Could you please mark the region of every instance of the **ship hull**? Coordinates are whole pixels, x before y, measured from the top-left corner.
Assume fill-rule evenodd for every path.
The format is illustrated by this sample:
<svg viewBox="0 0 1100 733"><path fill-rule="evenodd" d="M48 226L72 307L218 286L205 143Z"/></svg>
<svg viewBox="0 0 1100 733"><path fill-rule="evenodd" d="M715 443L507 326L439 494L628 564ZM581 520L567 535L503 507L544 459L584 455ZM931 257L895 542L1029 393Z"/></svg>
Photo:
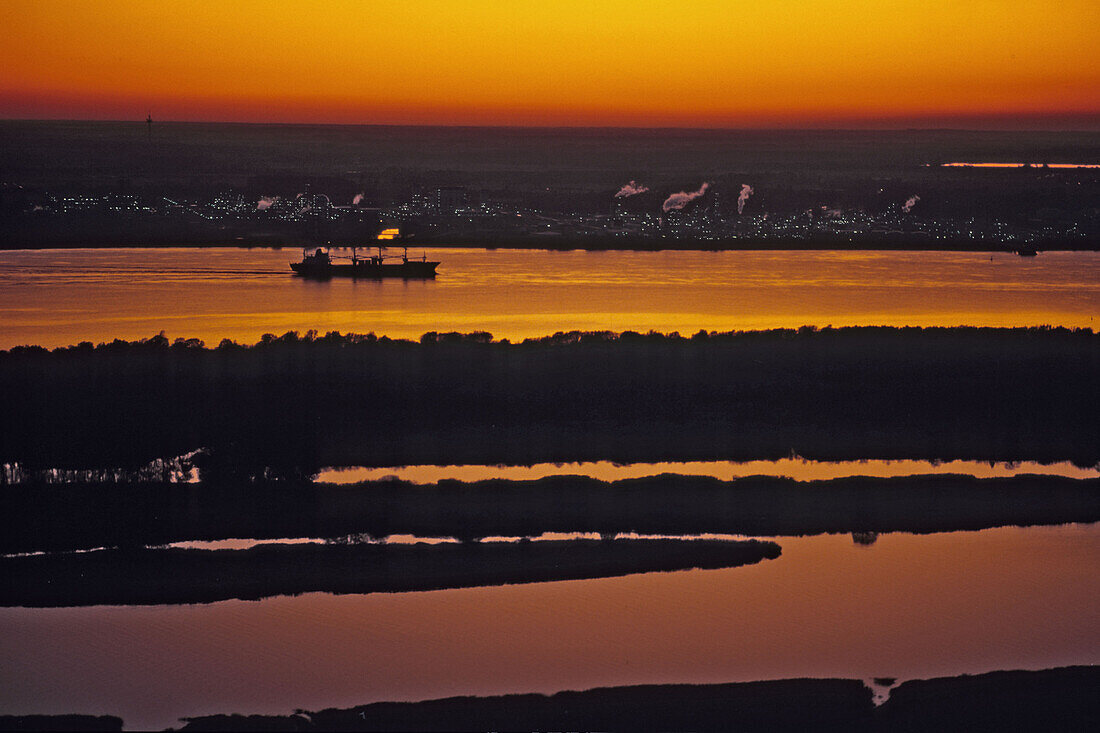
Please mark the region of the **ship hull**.
<svg viewBox="0 0 1100 733"><path fill-rule="evenodd" d="M423 261L407 261L399 263L381 263L360 262L353 264L318 264L303 262L289 264L294 272L300 276L319 279L325 279L333 277L347 277L369 279L389 278L422 279L434 278L439 262Z"/></svg>

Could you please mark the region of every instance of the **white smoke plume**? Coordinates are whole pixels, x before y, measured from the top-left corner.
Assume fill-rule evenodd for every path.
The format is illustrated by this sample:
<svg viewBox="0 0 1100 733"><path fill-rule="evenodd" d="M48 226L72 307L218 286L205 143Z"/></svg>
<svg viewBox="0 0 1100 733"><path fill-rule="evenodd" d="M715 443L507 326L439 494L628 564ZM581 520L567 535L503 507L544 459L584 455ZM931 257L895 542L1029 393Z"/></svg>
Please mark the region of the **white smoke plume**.
<svg viewBox="0 0 1100 733"><path fill-rule="evenodd" d="M914 206L920 201L919 195L913 195L908 199L902 207L902 211L905 213L909 213Z"/></svg>
<svg viewBox="0 0 1100 733"><path fill-rule="evenodd" d="M277 198L263 197L256 203L256 210L261 211L265 210L269 208L276 202Z"/></svg>
<svg viewBox="0 0 1100 733"><path fill-rule="evenodd" d="M614 198L623 198L647 192L649 188L632 180L628 184L624 185L614 196Z"/></svg>
<svg viewBox="0 0 1100 733"><path fill-rule="evenodd" d="M671 194L662 204L662 210L665 212L682 209L691 201L704 195L709 187L709 183L703 182L701 186L697 191L691 192L680 192Z"/></svg>
<svg viewBox="0 0 1100 733"><path fill-rule="evenodd" d="M352 201L352 205L357 206L361 203L364 198L364 193L360 192L353 197Z"/></svg>
<svg viewBox="0 0 1100 733"><path fill-rule="evenodd" d="M749 198L754 192L753 188L747 184L743 184L737 201L737 205L738 215L741 215L745 204Z"/></svg>

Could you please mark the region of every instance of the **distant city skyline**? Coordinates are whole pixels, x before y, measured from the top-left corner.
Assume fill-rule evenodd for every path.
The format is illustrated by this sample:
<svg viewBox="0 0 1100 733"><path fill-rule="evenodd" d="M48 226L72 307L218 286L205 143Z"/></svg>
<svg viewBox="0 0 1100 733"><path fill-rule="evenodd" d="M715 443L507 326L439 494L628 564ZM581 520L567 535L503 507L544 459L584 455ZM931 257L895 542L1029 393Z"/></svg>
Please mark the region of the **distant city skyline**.
<svg viewBox="0 0 1100 733"><path fill-rule="evenodd" d="M856 0L776 0L752 5L703 0L685 4L634 1L531 3L482 0L417 0L382 6L348 0L316 6L275 0L222 3L187 1L164 5L128 0L65 3L10 0L0 7L0 21L8 31L0 56L0 118L145 120L279 123L780 128L950 127L980 129L1100 129L1100 5L1088 0L1072 0L1054 6L1021 0L909 3Z"/></svg>

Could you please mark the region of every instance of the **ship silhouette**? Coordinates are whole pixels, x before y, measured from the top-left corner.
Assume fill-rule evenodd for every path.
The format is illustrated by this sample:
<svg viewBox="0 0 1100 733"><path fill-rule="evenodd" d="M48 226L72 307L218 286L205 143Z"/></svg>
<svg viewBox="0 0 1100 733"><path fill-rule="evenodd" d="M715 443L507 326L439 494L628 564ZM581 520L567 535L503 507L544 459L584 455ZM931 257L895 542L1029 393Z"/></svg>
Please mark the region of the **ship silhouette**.
<svg viewBox="0 0 1100 733"><path fill-rule="evenodd" d="M324 279L336 276L362 278L374 278L395 277L409 279L421 279L434 278L440 261L427 261L426 254L420 259L409 259L406 247L402 255L384 255L385 247L379 245L378 254L362 258L357 255L357 247L353 247L351 256L333 256L325 248L318 248L311 253L304 249L302 262L293 263L289 265L296 274L306 277ZM333 260L348 260L345 262L337 262ZM389 263L385 260L397 260Z"/></svg>

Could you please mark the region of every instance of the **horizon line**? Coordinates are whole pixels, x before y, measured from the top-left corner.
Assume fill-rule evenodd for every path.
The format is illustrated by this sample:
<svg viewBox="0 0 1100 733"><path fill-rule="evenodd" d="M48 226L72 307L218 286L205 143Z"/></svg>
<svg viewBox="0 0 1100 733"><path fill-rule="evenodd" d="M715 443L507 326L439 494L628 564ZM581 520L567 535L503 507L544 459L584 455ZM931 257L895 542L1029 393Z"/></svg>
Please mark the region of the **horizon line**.
<svg viewBox="0 0 1100 733"><path fill-rule="evenodd" d="M160 119L152 118L152 124L305 127L350 127L497 130L503 129L526 130L625 130L648 131L721 132L787 132L794 133L817 132L956 132L1094 134L1100 133L1100 119L1094 128L1011 127L921 126L912 124L852 126L699 126L677 125L579 125L527 124L479 124L410 122L406 123L380 122L324 122ZM139 118L68 118L6 117L0 116L0 124L13 123L70 123L147 125L150 120Z"/></svg>

